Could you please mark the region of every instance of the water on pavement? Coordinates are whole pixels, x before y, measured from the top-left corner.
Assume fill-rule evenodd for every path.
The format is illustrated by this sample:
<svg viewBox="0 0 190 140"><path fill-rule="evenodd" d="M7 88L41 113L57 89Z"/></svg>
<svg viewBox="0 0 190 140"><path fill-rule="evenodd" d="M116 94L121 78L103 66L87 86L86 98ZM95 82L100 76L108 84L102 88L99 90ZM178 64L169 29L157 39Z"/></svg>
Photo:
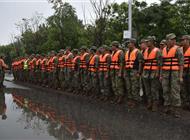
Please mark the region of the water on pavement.
<svg viewBox="0 0 190 140"><path fill-rule="evenodd" d="M7 89L1 90L0 93L0 140L190 140L190 112L185 112L181 119L176 119L170 116L164 116L159 113L152 113L147 111L142 107L135 109L129 111L125 105L116 106L87 99L83 97L77 97L72 95L55 93L50 90L43 90L25 87L16 85L10 82L5 82Z"/></svg>

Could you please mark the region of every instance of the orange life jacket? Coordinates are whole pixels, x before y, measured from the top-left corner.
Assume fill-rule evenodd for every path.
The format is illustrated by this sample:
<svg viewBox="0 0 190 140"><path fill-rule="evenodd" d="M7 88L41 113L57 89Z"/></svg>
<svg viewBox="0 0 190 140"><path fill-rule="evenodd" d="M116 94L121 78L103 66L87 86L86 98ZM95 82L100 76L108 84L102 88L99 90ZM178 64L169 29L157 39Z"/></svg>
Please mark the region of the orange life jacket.
<svg viewBox="0 0 190 140"><path fill-rule="evenodd" d="M48 60L45 58L41 61L41 70L44 72L46 69L46 64L44 63Z"/></svg>
<svg viewBox="0 0 190 140"><path fill-rule="evenodd" d="M87 66L85 58L88 54L89 53L85 53L81 56L80 57L80 68L85 69L83 68L87 68Z"/></svg>
<svg viewBox="0 0 190 140"><path fill-rule="evenodd" d="M167 52L167 47L164 48L162 52L163 58L163 64L162 69L165 70L170 70L174 71L179 70L179 63L177 58L175 57L176 53L176 52L179 47L175 45L176 46L172 46L174 47L170 48L169 52Z"/></svg>
<svg viewBox="0 0 190 140"><path fill-rule="evenodd" d="M37 68L40 68L41 62L42 60L41 59L37 59L36 64Z"/></svg>
<svg viewBox="0 0 190 140"><path fill-rule="evenodd" d="M190 47L189 47L184 54L184 67L185 69L189 69L190 67Z"/></svg>
<svg viewBox="0 0 190 140"><path fill-rule="evenodd" d="M107 60L107 56L108 57L111 55L107 53L103 55L100 55L99 60L99 70L100 72L103 71L105 72L109 70L109 67L106 61Z"/></svg>
<svg viewBox="0 0 190 140"><path fill-rule="evenodd" d="M150 53L148 53L149 49L149 48L146 49L144 53L144 59L145 61L144 66L144 70L158 70L159 69L158 64L156 57L156 55L159 50L159 49L155 47L155 48L152 49Z"/></svg>
<svg viewBox="0 0 190 140"><path fill-rule="evenodd" d="M88 70L92 72L96 72L95 64L95 60L98 55L94 54L96 55L93 55L90 59L89 63Z"/></svg>
<svg viewBox="0 0 190 140"><path fill-rule="evenodd" d="M131 53L129 50L126 52L125 57L125 68L128 69L133 69L134 67L134 63L136 59L137 55L138 49L135 48L134 51L133 49ZM130 54L128 53L130 52Z"/></svg>
<svg viewBox="0 0 190 140"><path fill-rule="evenodd" d="M51 59L50 57L47 61L46 66L47 71L50 72L51 70L50 63Z"/></svg>
<svg viewBox="0 0 190 140"><path fill-rule="evenodd" d="M49 62L50 67L50 71L51 71L55 70L56 66L55 68L55 63L54 62L57 57L55 56L51 58L50 59L50 64Z"/></svg>
<svg viewBox="0 0 190 140"><path fill-rule="evenodd" d="M36 58L33 58L31 62L31 69L34 69L35 67Z"/></svg>
<svg viewBox="0 0 190 140"><path fill-rule="evenodd" d="M66 68L72 68L72 59L70 57L72 54L73 53L69 53L66 57L66 63L65 64Z"/></svg>
<svg viewBox="0 0 190 140"><path fill-rule="evenodd" d="M64 55L60 57L59 58L58 62L59 60L58 65L59 68L64 68L65 64L64 60L65 62L65 55Z"/></svg>
<svg viewBox="0 0 190 140"><path fill-rule="evenodd" d="M112 55L111 60L112 58L111 63L110 69L111 69L119 70L120 69L119 62L119 56L122 51L123 50L118 50L117 52L113 52Z"/></svg>
<svg viewBox="0 0 190 140"><path fill-rule="evenodd" d="M76 69L76 65L77 59L80 59L80 56L75 56L72 60L72 69L75 70Z"/></svg>

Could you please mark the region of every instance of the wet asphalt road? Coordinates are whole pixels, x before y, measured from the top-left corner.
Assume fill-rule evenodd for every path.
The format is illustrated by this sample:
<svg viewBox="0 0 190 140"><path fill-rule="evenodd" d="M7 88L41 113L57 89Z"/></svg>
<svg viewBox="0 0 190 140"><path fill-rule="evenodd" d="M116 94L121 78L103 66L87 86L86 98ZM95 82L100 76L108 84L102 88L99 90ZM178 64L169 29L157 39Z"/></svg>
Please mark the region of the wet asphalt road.
<svg viewBox="0 0 190 140"><path fill-rule="evenodd" d="M114 105L91 100L84 97L71 95L70 93L61 94L52 90L36 87L38 86L30 86L30 87L18 85L12 82L3 82L8 87L0 92L0 140L190 140L190 112L183 111L182 118L178 119L174 118L171 116L166 116L159 113L153 113L148 111L142 106L132 110L127 109L126 105ZM1 118L4 113L7 118L3 120Z"/></svg>

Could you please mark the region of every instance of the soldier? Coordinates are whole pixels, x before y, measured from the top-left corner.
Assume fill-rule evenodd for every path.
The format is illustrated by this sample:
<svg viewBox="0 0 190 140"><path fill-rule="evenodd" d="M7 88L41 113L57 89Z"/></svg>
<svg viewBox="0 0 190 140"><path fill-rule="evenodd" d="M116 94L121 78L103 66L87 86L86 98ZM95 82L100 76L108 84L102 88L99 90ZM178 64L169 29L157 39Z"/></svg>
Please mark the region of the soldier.
<svg viewBox="0 0 190 140"><path fill-rule="evenodd" d="M133 39L133 38L129 40L128 46L128 50L125 55L125 68L124 72L125 86L127 90L128 100L128 106L132 108L136 106L136 105L140 100L140 78L142 67L142 63L143 57L140 51L140 50L137 49L135 45L136 43L136 39Z"/></svg>
<svg viewBox="0 0 190 140"><path fill-rule="evenodd" d="M81 86L81 90L83 93L83 95L85 95L87 90L86 87L87 89L87 68L89 60L89 52L88 54L87 49L84 45L81 49L80 56L80 76L81 84L80 88Z"/></svg>
<svg viewBox="0 0 190 140"><path fill-rule="evenodd" d="M71 71L72 76L72 80L71 87L72 85L71 90L72 90L74 94L79 94L80 84L78 83L81 83L79 75L80 69L80 57L78 53L79 53L77 49L74 49L73 52L72 67L72 73Z"/></svg>
<svg viewBox="0 0 190 140"><path fill-rule="evenodd" d="M66 66L65 71L65 80L64 84L65 82L64 89L69 91L70 93L71 89L71 84L70 84L72 81L72 72L71 74L72 70L72 63L73 55L71 51L71 49L69 46L66 50L66 55L65 53L66 57L66 59L65 68Z"/></svg>
<svg viewBox="0 0 190 140"><path fill-rule="evenodd" d="M124 52L119 48L120 46L119 42L117 41L113 41L111 45L112 47L112 53L111 57L112 59L110 69L111 79L112 85L112 89L114 93L115 97L115 99L113 100L113 104L114 103L118 104L122 102L124 93L124 85L122 77L123 73L124 56Z"/></svg>
<svg viewBox="0 0 190 140"><path fill-rule="evenodd" d="M96 54L97 50L95 46L93 46L92 48L91 46L90 52L90 56L88 68L88 78L89 80L87 88L88 88L87 91L90 96L91 94L91 97L95 97L98 93L99 92L98 77L97 71L98 69L99 56Z"/></svg>
<svg viewBox="0 0 190 140"><path fill-rule="evenodd" d="M162 52L163 48L167 47L166 40L164 39L160 42L159 47Z"/></svg>
<svg viewBox="0 0 190 140"><path fill-rule="evenodd" d="M144 53L147 48L148 48L147 43L147 39L142 39L140 43L140 47L142 55L144 56ZM142 99L145 104L147 103L147 98L146 94L145 87L144 83L142 79L142 75L140 78L141 78L142 92L143 92ZM142 71L144 66L143 63L141 69L142 67Z"/></svg>
<svg viewBox="0 0 190 140"><path fill-rule="evenodd" d="M36 78L35 83L38 84L41 82L41 71L40 66L42 59L41 60L41 55L37 54L36 57L36 69L35 67Z"/></svg>
<svg viewBox="0 0 190 140"><path fill-rule="evenodd" d="M150 36L147 38L148 42L147 41L148 48L145 50L144 55L144 64L143 73L142 78L143 76L143 82L145 86L145 88L147 99L147 109L154 111L156 111L158 110L159 92L159 82L160 70L162 62L161 51L157 48L155 46L155 38L154 36Z"/></svg>
<svg viewBox="0 0 190 140"><path fill-rule="evenodd" d="M58 82L59 86L57 86L61 89L63 89L64 85L65 77L64 70L65 66L66 56L64 53L64 51L62 48L59 52L58 61Z"/></svg>
<svg viewBox="0 0 190 140"><path fill-rule="evenodd" d="M33 54L32 53L31 60L29 61L30 75L30 82L33 83L34 83L34 81L36 78L35 72L36 66L36 56Z"/></svg>
<svg viewBox="0 0 190 140"><path fill-rule="evenodd" d="M104 46L100 47L99 65L98 75L99 81L100 91L100 95L101 93L100 98L101 100L106 101L112 96L111 91L110 80L111 82L110 75L110 70L111 60L111 56L109 52L109 50L107 50L107 46L106 45L102 45Z"/></svg>
<svg viewBox="0 0 190 140"><path fill-rule="evenodd" d="M180 87L180 83L184 82L183 81L183 71L184 59L183 54L180 48L176 44L176 35L173 33L166 35L167 45L168 46L164 48L162 52L163 60L162 72L162 76L160 77L162 81L163 92L164 102L165 110L164 108L164 113L170 113L174 114L175 117L180 117L180 113L179 108L181 106Z"/></svg>
<svg viewBox="0 0 190 140"><path fill-rule="evenodd" d="M183 107L186 109L190 110L190 91L189 87L190 83L190 77L189 79L190 75L190 37L189 35L185 35L183 36L182 36L181 40L181 44L183 48L184 60L184 70L183 77L184 83L182 85L181 95L183 103Z"/></svg>
<svg viewBox="0 0 190 140"><path fill-rule="evenodd" d="M3 56L0 56L0 88L6 87L3 85L3 84L5 73L5 69L9 68L8 67L5 63L3 59Z"/></svg>
<svg viewBox="0 0 190 140"><path fill-rule="evenodd" d="M50 66L50 80L49 78L50 82L49 80L50 84L50 87L56 89L57 89L57 84L58 86L57 82L58 80L57 79L58 75L57 77L57 71L58 59L55 51L51 51Z"/></svg>
<svg viewBox="0 0 190 140"><path fill-rule="evenodd" d="M45 81L46 85L46 87L50 87L51 79L51 68L50 63L52 58L51 53L48 53L46 66L47 78Z"/></svg>
<svg viewBox="0 0 190 140"><path fill-rule="evenodd" d="M45 54L42 54L42 58L40 59L42 59L40 63L40 67L41 77L41 85L44 87L46 84L47 75L46 66L48 59L47 59Z"/></svg>
<svg viewBox="0 0 190 140"><path fill-rule="evenodd" d="M28 80L29 75L29 71L28 68L29 70L28 65L29 60L30 60L28 56L27 55L24 61L24 66L23 67L24 71L23 75L24 79L24 82L27 82Z"/></svg>

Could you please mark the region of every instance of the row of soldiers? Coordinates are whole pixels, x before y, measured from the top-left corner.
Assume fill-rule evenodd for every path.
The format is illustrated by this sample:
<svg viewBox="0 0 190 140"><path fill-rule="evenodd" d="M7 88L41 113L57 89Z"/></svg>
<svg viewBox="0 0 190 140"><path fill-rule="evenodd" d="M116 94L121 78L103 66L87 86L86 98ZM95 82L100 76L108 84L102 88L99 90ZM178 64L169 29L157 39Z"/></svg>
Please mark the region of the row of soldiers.
<svg viewBox="0 0 190 140"><path fill-rule="evenodd" d="M164 108L162 112L173 115L176 117L180 117L180 107L190 107L189 77L190 57L190 36L186 35L182 36L180 40L180 46L176 45L176 34L172 33L166 35L166 40L161 41L159 48L155 44L156 40L154 36L150 36L145 39L142 39L140 43L140 50L136 46L136 39L131 38L125 43L126 49L121 48L119 42L117 41L112 42L111 48L105 45L98 48L93 46L89 50L85 47L83 47L79 50L75 49L71 51L71 47L64 50L60 50L57 54L53 51L47 55L32 55L29 57L17 58L12 64L13 73L16 80L33 83L52 88L59 89L77 94L81 94L85 96L89 96L94 99L96 98L106 102L108 101L114 104L118 104L123 102L123 100L127 98L127 105L132 108L138 105L142 99L146 102L146 106L148 110L157 111L161 99L163 99ZM141 85L143 89L143 94L140 94Z"/></svg>

